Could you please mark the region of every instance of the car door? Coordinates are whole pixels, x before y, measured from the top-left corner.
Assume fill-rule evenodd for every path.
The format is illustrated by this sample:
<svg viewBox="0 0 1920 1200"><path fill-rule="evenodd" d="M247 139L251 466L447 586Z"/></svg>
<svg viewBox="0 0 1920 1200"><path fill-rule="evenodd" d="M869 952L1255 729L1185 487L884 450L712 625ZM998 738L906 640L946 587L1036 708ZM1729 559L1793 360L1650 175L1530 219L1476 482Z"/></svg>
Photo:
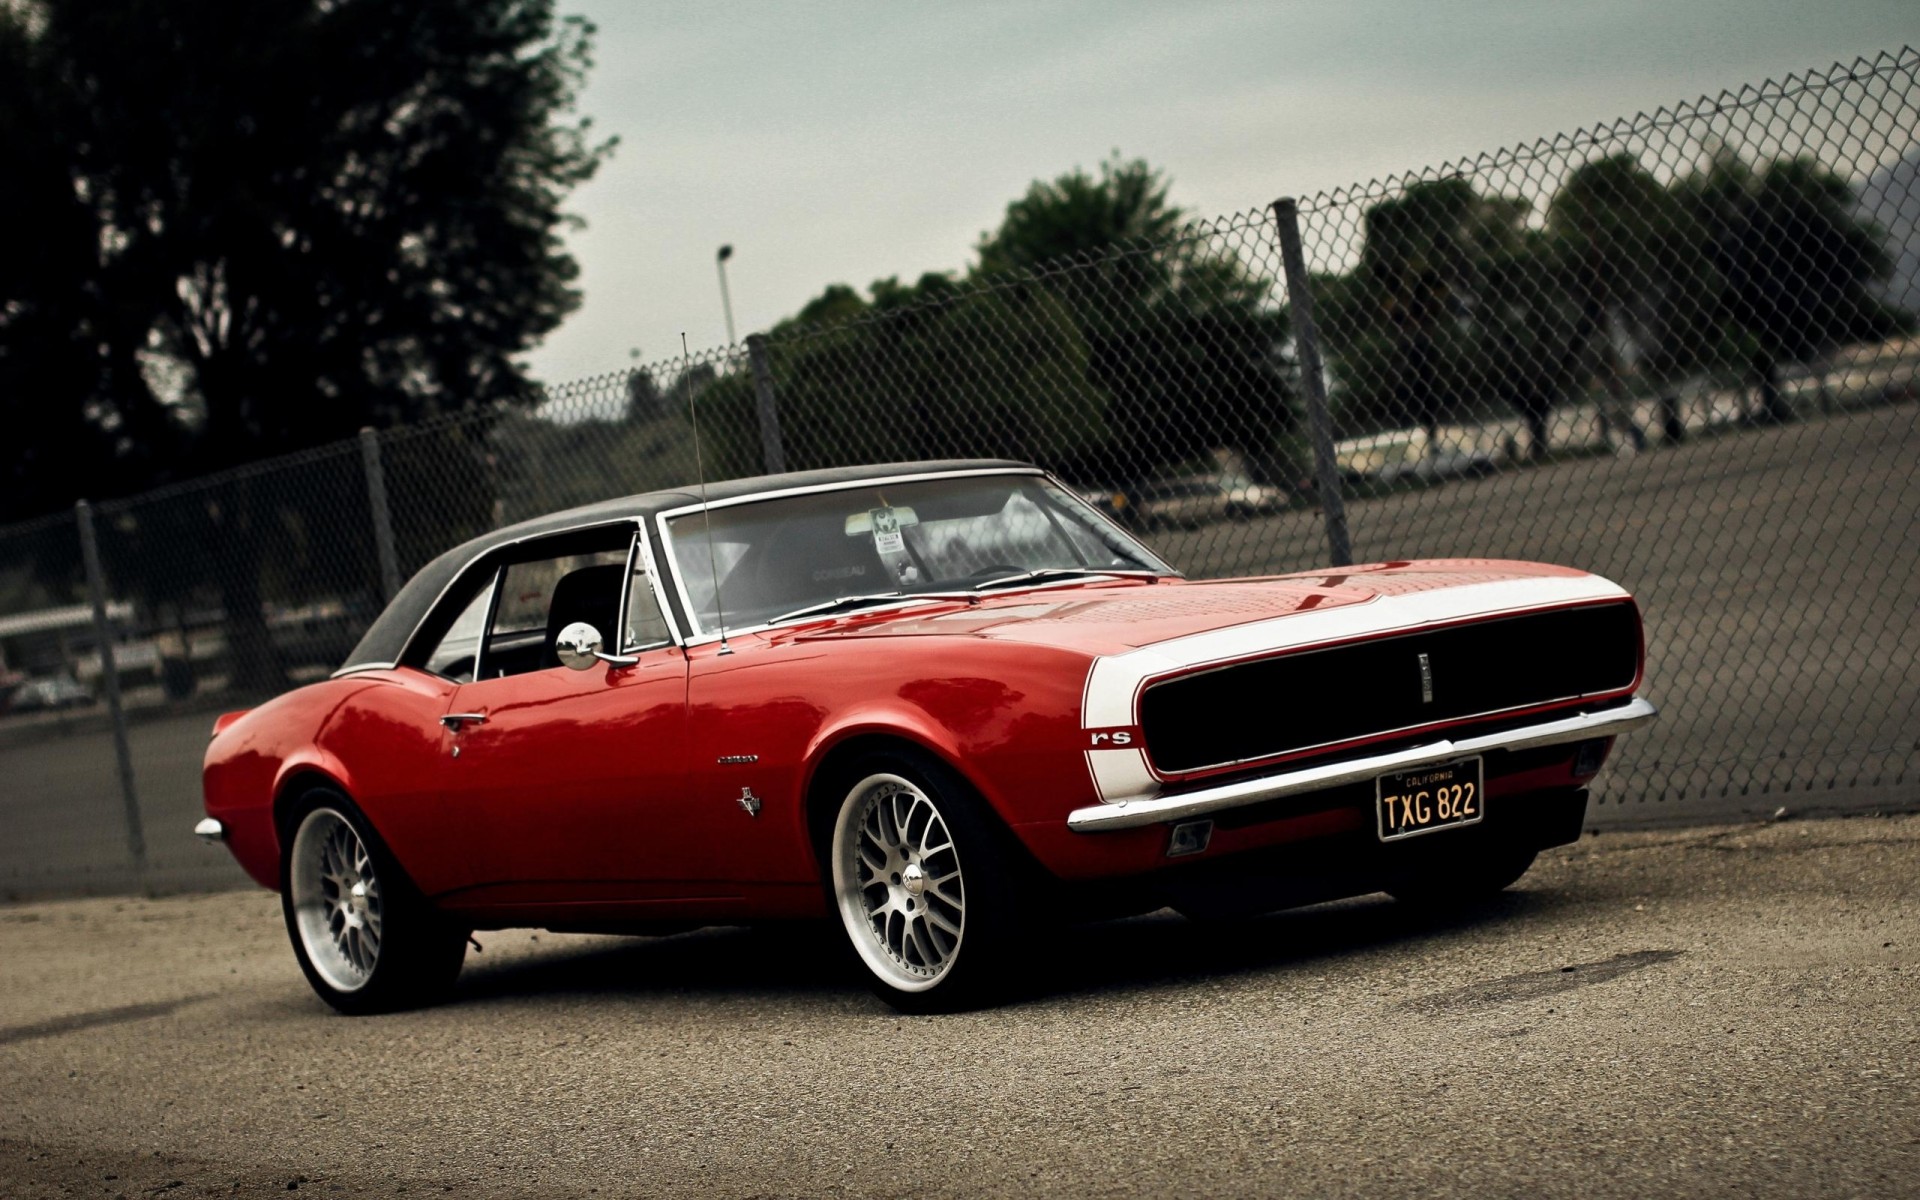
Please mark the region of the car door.
<svg viewBox="0 0 1920 1200"><path fill-rule="evenodd" d="M432 896L458 893L474 885L474 846L457 797L449 791L451 736L442 719L458 687L469 680L494 591L498 568L482 560L463 572L437 602L400 668L370 670L358 676L360 687L330 715L320 735L320 749L342 765L352 796L370 818L415 885Z"/></svg>
<svg viewBox="0 0 1920 1200"><path fill-rule="evenodd" d="M686 831L686 658L670 640L629 524L622 550L573 536L525 547L504 563L476 676L453 690L445 721L452 728L446 774L469 832L475 882L498 903L555 903L649 897L672 893L659 882L675 878ZM593 624L620 663L597 662L582 671L559 664L553 648L558 631L577 619Z"/></svg>

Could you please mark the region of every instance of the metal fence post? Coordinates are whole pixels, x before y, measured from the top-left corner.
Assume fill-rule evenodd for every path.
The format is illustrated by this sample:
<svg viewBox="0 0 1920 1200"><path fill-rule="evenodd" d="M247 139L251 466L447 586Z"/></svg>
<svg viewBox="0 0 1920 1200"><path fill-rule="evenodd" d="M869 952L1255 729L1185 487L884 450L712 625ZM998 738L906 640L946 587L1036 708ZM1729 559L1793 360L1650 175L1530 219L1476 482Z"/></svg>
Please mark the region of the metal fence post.
<svg viewBox="0 0 1920 1200"><path fill-rule="evenodd" d="M119 681L106 589L99 556L91 506L84 498L76 503L76 516L92 615L92 622L99 652L112 730L125 816L128 850L136 870L145 871L146 849Z"/></svg>
<svg viewBox="0 0 1920 1200"><path fill-rule="evenodd" d="M390 512L377 433L370 427L362 427L359 435L363 465L373 526L375 545L384 599L391 600L398 591L401 585L391 524Z"/></svg>
<svg viewBox="0 0 1920 1200"><path fill-rule="evenodd" d="M1350 565L1353 560L1335 452L1323 368L1313 311L1312 292L1301 243L1296 200L1284 197L1273 204L1289 298L1292 332L1299 353L1300 373L1308 408L1310 433L1316 465L1316 484L1324 516L1330 557L1334 566Z"/></svg>
<svg viewBox="0 0 1920 1200"><path fill-rule="evenodd" d="M779 474L787 470L782 436L770 363L764 334L750 334L746 340L754 383L765 469L768 473Z"/></svg>

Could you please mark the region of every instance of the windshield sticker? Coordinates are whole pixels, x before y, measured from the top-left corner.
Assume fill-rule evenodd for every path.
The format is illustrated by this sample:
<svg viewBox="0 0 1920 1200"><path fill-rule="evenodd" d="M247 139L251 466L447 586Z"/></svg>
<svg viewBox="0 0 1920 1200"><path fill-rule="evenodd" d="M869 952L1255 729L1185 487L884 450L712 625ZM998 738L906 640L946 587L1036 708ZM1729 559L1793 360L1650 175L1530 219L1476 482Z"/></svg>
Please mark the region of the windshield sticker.
<svg viewBox="0 0 1920 1200"><path fill-rule="evenodd" d="M873 540L876 551L884 559L902 555L905 550L900 520L896 510L890 507L870 509L869 515Z"/></svg>

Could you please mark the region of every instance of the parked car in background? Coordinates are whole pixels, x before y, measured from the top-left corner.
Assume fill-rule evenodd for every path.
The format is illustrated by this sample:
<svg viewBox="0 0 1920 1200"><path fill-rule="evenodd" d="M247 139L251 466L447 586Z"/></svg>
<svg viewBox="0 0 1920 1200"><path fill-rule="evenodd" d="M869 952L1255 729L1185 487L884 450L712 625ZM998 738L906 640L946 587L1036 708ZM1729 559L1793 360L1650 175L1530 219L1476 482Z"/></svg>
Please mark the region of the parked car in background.
<svg viewBox="0 0 1920 1200"><path fill-rule="evenodd" d="M8 701L8 710L15 712L50 711L86 706L94 702L92 691L70 676L65 674L28 680L13 690Z"/></svg>
<svg viewBox="0 0 1920 1200"><path fill-rule="evenodd" d="M1430 444L1423 430L1394 430L1340 441L1334 451L1341 475L1348 483L1385 485L1403 482L1437 482L1453 478L1480 477L1497 473L1498 461L1492 454L1476 449Z"/></svg>
<svg viewBox="0 0 1920 1200"><path fill-rule="evenodd" d="M1454 448L1439 448L1417 458L1383 465L1372 477L1373 482L1388 484L1406 481L1427 483L1459 478L1478 478L1498 473L1498 462L1493 456L1483 451Z"/></svg>
<svg viewBox="0 0 1920 1200"><path fill-rule="evenodd" d="M1243 474L1216 472L1153 480L1142 485L1132 496L1127 510L1135 527L1144 530L1179 527L1189 528L1224 520L1241 519L1275 512L1288 506L1289 495L1284 489L1258 483Z"/></svg>
<svg viewBox="0 0 1920 1200"><path fill-rule="evenodd" d="M1122 525L1131 525L1134 515L1132 510L1133 500L1125 488L1103 484L1077 485L1073 490L1077 496L1102 515Z"/></svg>
<svg viewBox="0 0 1920 1200"><path fill-rule="evenodd" d="M1038 468L999 460L868 466L749 479L612 500L499 529L442 554L402 588L333 677L217 720L205 760L205 838L223 841L254 880L278 891L294 955L316 993L343 1012L369 1012L429 1001L453 985L472 930L511 927L630 933L799 918L830 920L873 989L904 1010L952 1008L993 998L1063 921L1176 907L1189 913L1268 909L1384 890L1426 907L1464 901L1513 883L1541 850L1579 837L1591 782L1620 734L1643 725L1641 620L1631 596L1612 582L1571 568L1490 560L1402 561L1255 579L1191 582Z"/></svg>

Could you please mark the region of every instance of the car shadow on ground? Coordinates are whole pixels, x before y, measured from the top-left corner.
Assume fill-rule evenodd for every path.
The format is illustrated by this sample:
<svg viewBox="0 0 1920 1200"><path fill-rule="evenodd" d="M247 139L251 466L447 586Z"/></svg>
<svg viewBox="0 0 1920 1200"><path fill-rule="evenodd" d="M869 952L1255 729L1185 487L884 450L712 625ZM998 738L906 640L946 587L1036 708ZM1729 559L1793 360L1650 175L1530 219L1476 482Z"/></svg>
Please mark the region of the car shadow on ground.
<svg viewBox="0 0 1920 1200"><path fill-rule="evenodd" d="M1334 963L1531 919L1574 903L1571 897L1545 889L1508 891L1480 901L1426 910L1397 902L1381 894L1256 916L1195 921L1165 911L1145 918L1077 927L1028 963L1028 983L1009 999L1032 1002L1182 986L1199 980L1277 972L1315 974Z"/></svg>
<svg viewBox="0 0 1920 1200"><path fill-rule="evenodd" d="M1559 891L1518 889L1475 903L1424 911L1379 895L1244 918L1192 921L1167 911L1125 920L1069 926L1042 933L1035 949L1012 964L1006 1004L1040 1004L1183 986L1198 980L1289 970L1313 973L1333 963L1418 942L1444 939L1541 916L1578 902ZM867 993L836 928L823 921L773 926L707 929L670 937L602 940L493 963L472 955L454 1004L508 1003L537 997L602 996L675 998L753 996L759 1006L771 997L855 1000L865 1007Z"/></svg>

